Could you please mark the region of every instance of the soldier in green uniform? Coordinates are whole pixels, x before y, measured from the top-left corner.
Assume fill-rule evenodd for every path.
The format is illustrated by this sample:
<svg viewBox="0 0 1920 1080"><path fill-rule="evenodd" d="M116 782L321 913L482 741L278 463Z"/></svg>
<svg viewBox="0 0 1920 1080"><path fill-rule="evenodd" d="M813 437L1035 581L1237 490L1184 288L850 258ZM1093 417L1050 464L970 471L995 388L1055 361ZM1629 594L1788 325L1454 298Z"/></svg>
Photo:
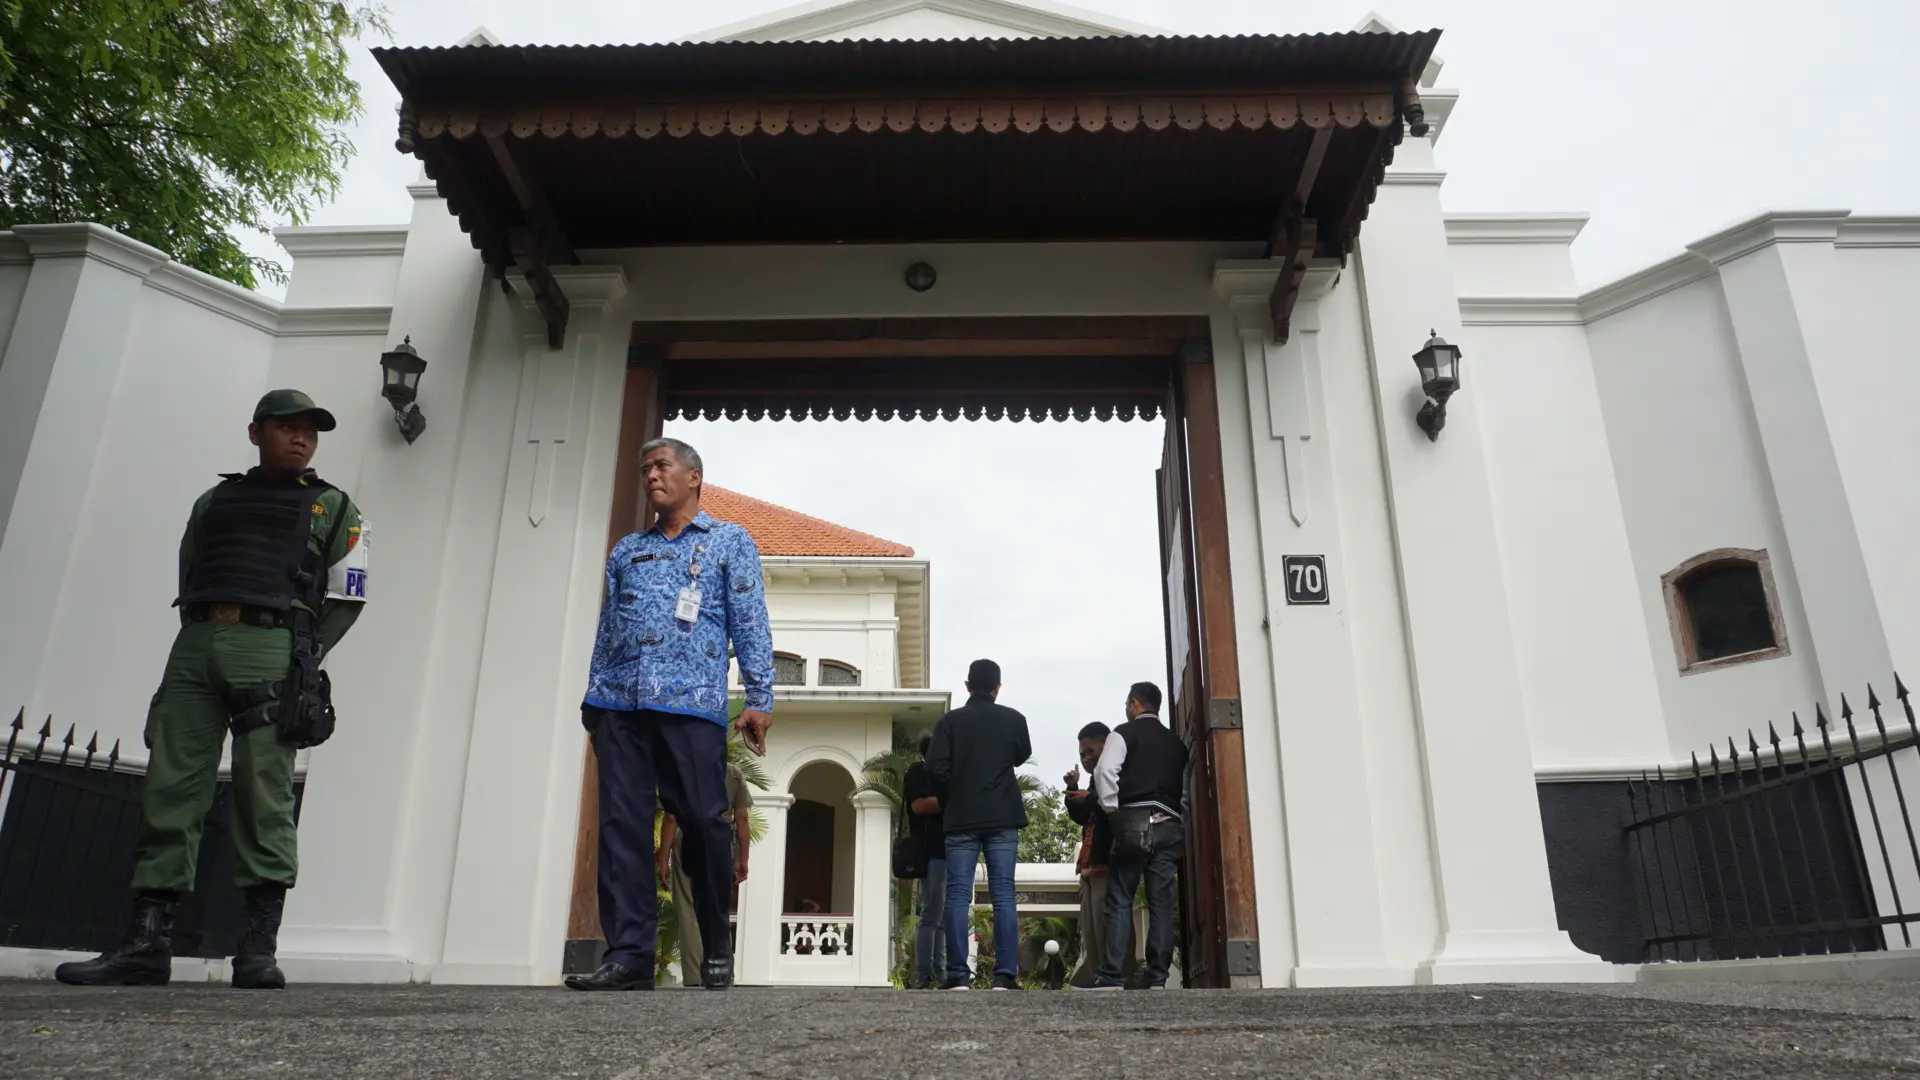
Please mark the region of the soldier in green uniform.
<svg viewBox="0 0 1920 1080"><path fill-rule="evenodd" d="M245 894L246 923L233 964L234 987L281 989L286 981L274 958L285 893L295 882L297 866L293 781L296 750L325 741L334 726L328 679L318 664L354 624L366 596L366 547L361 518L346 493L322 480L308 467L321 432L335 429L335 418L298 390L274 390L260 400L248 430L260 464L244 474L229 474L195 503L180 547L178 600L182 623L148 714L144 739L150 751L132 885L135 895L132 925L122 945L93 960L60 965L55 977L72 985L165 985L171 976L171 923L177 901L192 889L203 822L212 802L224 740L232 732L232 831L236 852L236 883Z"/></svg>

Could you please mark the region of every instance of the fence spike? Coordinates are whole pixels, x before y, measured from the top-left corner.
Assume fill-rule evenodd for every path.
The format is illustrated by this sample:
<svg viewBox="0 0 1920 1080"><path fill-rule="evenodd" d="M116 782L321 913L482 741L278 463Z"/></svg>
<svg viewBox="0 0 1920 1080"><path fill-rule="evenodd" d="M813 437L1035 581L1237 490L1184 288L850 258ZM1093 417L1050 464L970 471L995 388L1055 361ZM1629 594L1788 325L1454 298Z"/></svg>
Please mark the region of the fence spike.
<svg viewBox="0 0 1920 1080"><path fill-rule="evenodd" d="M51 714L49 714L38 734L40 738L43 742L52 737L52 719Z"/></svg>
<svg viewBox="0 0 1920 1080"><path fill-rule="evenodd" d="M1769 742L1773 746L1777 758L1780 753L1781 739L1773 722L1769 720L1768 724L1769 734Z"/></svg>
<svg viewBox="0 0 1920 1080"><path fill-rule="evenodd" d="M1820 703L1816 702L1816 727L1824 730L1831 726L1829 721L1824 712L1824 708Z"/></svg>
<svg viewBox="0 0 1920 1080"><path fill-rule="evenodd" d="M1877 711L1881 706L1879 699L1871 684L1867 684L1868 692L1868 700L1867 705L1868 709Z"/></svg>
<svg viewBox="0 0 1920 1080"><path fill-rule="evenodd" d="M1840 716L1843 721L1850 721L1854 714L1852 709L1844 693L1840 696L1841 705Z"/></svg>
<svg viewBox="0 0 1920 1080"><path fill-rule="evenodd" d="M1803 738L1805 733L1797 714L1797 710L1792 713L1793 724L1792 735L1797 739Z"/></svg>
<svg viewBox="0 0 1920 1080"><path fill-rule="evenodd" d="M1749 740L1750 754L1757 758L1759 751L1759 744L1751 727L1749 730Z"/></svg>
<svg viewBox="0 0 1920 1080"><path fill-rule="evenodd" d="M1908 691L1898 673L1894 673L1896 692L1896 697L1904 702L1909 696Z"/></svg>
<svg viewBox="0 0 1920 1080"><path fill-rule="evenodd" d="M1887 731L1879 701L1873 695L1869 686L1869 708L1874 720L1876 729L1883 739L1886 737Z"/></svg>
<svg viewBox="0 0 1920 1080"><path fill-rule="evenodd" d="M1734 767L1737 773L1740 759L1738 754L1737 746L1733 738L1729 737L1730 762Z"/></svg>
<svg viewBox="0 0 1920 1080"><path fill-rule="evenodd" d="M1702 776L1700 764L1698 760L1697 752L1692 752L1690 755L1694 777L1698 781Z"/></svg>
<svg viewBox="0 0 1920 1080"><path fill-rule="evenodd" d="M77 724L69 726L69 730L62 741L64 746L70 748L74 746L76 741L77 728Z"/></svg>
<svg viewBox="0 0 1920 1080"><path fill-rule="evenodd" d="M1720 770L1717 755L1717 747L1710 745L1710 761L1711 771L1717 775Z"/></svg>
<svg viewBox="0 0 1920 1080"><path fill-rule="evenodd" d="M120 740L116 739L110 751L107 759L110 766L117 764L120 758Z"/></svg>
<svg viewBox="0 0 1920 1080"><path fill-rule="evenodd" d="M10 726L12 730L18 732L23 730L24 726L24 705L16 711L16 715Z"/></svg>

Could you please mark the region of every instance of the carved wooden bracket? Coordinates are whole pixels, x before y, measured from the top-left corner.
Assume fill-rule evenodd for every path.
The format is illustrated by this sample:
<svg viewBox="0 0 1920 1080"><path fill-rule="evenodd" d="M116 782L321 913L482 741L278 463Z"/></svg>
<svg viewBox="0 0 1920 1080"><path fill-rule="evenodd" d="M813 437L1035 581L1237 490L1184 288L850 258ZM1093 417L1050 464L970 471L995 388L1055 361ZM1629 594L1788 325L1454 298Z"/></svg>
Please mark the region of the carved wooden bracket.
<svg viewBox="0 0 1920 1080"><path fill-rule="evenodd" d="M1406 122L1409 132L1416 137L1425 137L1429 132L1429 125L1425 118L1424 107L1418 94L1416 80L1412 75L1404 79L1396 96L1396 104L1399 112Z"/></svg>
<svg viewBox="0 0 1920 1080"><path fill-rule="evenodd" d="M1291 314L1308 264L1315 255L1320 239L1319 221L1305 214L1325 158L1331 135L1329 131L1316 132L1293 188L1284 201L1266 249L1266 257L1282 259L1284 267L1269 297L1269 308L1276 342L1284 344L1289 338Z"/></svg>
<svg viewBox="0 0 1920 1080"><path fill-rule="evenodd" d="M519 167L504 138L489 135L485 140L524 213L527 224L509 229L507 238L513 264L522 271L537 307L547 324L549 345L555 349L562 347L570 312L569 302L550 271L552 265L574 265L579 261L547 200Z"/></svg>

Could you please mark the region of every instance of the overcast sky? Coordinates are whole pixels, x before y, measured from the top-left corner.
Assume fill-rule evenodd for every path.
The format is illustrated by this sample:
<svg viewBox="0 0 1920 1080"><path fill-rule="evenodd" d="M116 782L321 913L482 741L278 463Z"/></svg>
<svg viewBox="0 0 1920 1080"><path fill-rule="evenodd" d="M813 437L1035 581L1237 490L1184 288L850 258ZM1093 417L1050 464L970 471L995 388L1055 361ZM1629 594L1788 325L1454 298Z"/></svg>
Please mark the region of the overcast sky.
<svg viewBox="0 0 1920 1080"><path fill-rule="evenodd" d="M1587 4L1477 0L1378 0L1380 14L1404 30L1441 27L1442 84L1463 94L1435 154L1449 175L1441 197L1449 211L1587 210L1593 219L1572 250L1581 284L1590 287L1671 255L1689 242L1760 209L1789 207L1920 214L1920 141L1913 138L1912 44L1920 35L1920 4L1910 0L1834 0L1812 4L1719 0L1624 0ZM700 447L714 482L914 546L933 563L933 682L957 690L969 659L992 655L1006 667L1006 701L1029 714L1038 756L1035 772L1054 785L1072 760L1072 733L1089 718L1113 721L1130 680L1165 678L1152 488L1162 429L1156 424L894 423L679 424L669 429ZM684 4L606 0L391 0L396 45L450 45L482 23L508 44L672 41L785 6L783 0L713 0ZM1187 35L1348 31L1369 12L1367 2L1212 0L1081 0L1080 6ZM368 105L342 196L315 219L320 225L405 222L418 164L393 151L395 92L363 50L356 67ZM285 258L269 240L255 250Z"/></svg>

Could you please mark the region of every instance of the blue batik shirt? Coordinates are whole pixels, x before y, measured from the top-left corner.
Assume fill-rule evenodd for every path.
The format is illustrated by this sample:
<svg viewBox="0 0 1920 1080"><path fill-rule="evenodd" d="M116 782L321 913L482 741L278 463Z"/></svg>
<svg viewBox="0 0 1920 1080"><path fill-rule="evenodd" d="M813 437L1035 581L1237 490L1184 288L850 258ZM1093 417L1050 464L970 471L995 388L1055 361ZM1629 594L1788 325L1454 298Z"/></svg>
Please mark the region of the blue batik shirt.
<svg viewBox="0 0 1920 1080"><path fill-rule="evenodd" d="M728 722L729 638L739 663L747 708L771 712L774 661L758 549L744 527L716 520L702 511L675 537L669 539L657 525L644 533L627 535L615 545L607 561L602 609L584 704L616 711L651 710L702 717L724 725ZM678 619L675 608L683 589L692 586L701 592L697 620Z"/></svg>

